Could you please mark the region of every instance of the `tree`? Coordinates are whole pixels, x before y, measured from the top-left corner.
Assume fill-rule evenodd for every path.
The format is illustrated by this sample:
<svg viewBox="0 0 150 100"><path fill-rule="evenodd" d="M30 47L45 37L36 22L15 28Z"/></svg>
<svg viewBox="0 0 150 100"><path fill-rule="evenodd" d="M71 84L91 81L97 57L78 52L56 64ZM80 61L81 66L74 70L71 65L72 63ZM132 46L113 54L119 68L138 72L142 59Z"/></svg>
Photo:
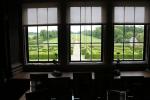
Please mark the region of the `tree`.
<svg viewBox="0 0 150 100"><path fill-rule="evenodd" d="M129 41L133 36L133 32L130 31L130 32L125 33L124 40L124 42L129 42Z"/></svg>
<svg viewBox="0 0 150 100"><path fill-rule="evenodd" d="M92 36L96 37L97 38L101 39L101 28L100 27L96 27L96 29L92 31Z"/></svg>
<svg viewBox="0 0 150 100"><path fill-rule="evenodd" d="M143 42L144 40L144 34L142 33L138 33L136 37L138 41L139 42Z"/></svg>
<svg viewBox="0 0 150 100"><path fill-rule="evenodd" d="M115 26L114 38L114 42L118 43L123 42L123 35L122 26L117 26L116 28Z"/></svg>
<svg viewBox="0 0 150 100"><path fill-rule="evenodd" d="M53 30L52 31L48 31L48 37L51 38L57 38L57 31Z"/></svg>
<svg viewBox="0 0 150 100"><path fill-rule="evenodd" d="M42 40L46 40L47 38L47 31L45 30L41 30L40 33L40 37Z"/></svg>

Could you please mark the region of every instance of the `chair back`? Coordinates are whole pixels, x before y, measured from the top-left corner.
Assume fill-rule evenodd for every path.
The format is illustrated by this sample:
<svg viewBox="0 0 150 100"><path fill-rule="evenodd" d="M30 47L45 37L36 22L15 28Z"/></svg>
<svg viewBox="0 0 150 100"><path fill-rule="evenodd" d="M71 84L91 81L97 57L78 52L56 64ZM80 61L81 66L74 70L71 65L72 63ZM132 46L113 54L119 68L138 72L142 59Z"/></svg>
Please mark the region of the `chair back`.
<svg viewBox="0 0 150 100"><path fill-rule="evenodd" d="M31 91L34 91L46 88L45 85L47 81L48 77L48 74L30 74L31 86Z"/></svg>
<svg viewBox="0 0 150 100"><path fill-rule="evenodd" d="M90 72L74 72L73 75L73 93L75 98L78 98L88 100L93 98L94 91L93 90L93 86L92 73Z"/></svg>

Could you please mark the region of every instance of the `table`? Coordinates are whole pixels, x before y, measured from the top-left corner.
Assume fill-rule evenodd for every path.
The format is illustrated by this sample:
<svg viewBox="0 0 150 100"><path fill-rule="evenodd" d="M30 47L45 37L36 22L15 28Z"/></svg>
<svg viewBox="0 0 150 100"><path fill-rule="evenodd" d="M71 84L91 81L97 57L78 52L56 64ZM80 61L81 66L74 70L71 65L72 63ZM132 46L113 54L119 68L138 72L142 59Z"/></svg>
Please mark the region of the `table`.
<svg viewBox="0 0 150 100"><path fill-rule="evenodd" d="M144 78L150 78L150 71L121 71L120 74L120 76L116 76L115 78L120 78L122 76L144 76ZM30 79L30 74L48 74L48 78L57 78L55 77L50 73L52 72L21 72L19 73L15 75L14 75L13 79ZM69 78L73 79L73 72L64 72L61 77L71 77ZM92 72L92 77L94 80L94 72Z"/></svg>

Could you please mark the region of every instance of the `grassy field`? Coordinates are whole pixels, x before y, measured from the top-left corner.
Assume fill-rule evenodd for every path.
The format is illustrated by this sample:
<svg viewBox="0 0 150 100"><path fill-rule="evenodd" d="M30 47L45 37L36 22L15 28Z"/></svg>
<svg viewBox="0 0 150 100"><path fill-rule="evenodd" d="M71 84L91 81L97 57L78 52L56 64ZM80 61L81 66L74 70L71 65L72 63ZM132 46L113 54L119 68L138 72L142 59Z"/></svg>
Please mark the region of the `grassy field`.
<svg viewBox="0 0 150 100"><path fill-rule="evenodd" d="M71 43L75 43L75 41L78 41L79 42L81 38L81 43L89 43L93 42L94 44L94 42L98 43L102 42L100 41L102 40L95 37L87 36L82 34L80 39L80 34L71 34Z"/></svg>

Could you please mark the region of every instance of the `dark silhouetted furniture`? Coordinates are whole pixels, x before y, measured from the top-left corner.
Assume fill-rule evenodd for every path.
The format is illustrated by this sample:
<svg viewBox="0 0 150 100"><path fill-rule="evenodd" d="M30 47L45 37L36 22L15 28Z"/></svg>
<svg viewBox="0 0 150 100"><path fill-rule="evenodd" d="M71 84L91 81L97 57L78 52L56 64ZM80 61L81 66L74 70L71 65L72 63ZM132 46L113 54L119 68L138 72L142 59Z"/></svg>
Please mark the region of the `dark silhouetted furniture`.
<svg viewBox="0 0 150 100"><path fill-rule="evenodd" d="M101 99L102 100L106 100L107 98L107 91L111 90L112 89L113 75L112 71L106 70L108 71L96 71L95 74L94 86L95 88L94 87L95 91L95 97Z"/></svg>
<svg viewBox="0 0 150 100"><path fill-rule="evenodd" d="M31 90L32 92L38 90L46 88L45 85L46 87L46 83L48 78L48 74L30 74L31 86Z"/></svg>
<svg viewBox="0 0 150 100"><path fill-rule="evenodd" d="M127 92L127 99L130 100L143 100L143 95L144 89L143 91L144 87L144 76L122 76L121 79L123 88L122 86L122 90L128 91Z"/></svg>
<svg viewBox="0 0 150 100"><path fill-rule="evenodd" d="M92 73L90 72L74 72L73 75L73 92L74 98L79 98L81 100L93 100L94 96L92 95L94 95L93 86Z"/></svg>

